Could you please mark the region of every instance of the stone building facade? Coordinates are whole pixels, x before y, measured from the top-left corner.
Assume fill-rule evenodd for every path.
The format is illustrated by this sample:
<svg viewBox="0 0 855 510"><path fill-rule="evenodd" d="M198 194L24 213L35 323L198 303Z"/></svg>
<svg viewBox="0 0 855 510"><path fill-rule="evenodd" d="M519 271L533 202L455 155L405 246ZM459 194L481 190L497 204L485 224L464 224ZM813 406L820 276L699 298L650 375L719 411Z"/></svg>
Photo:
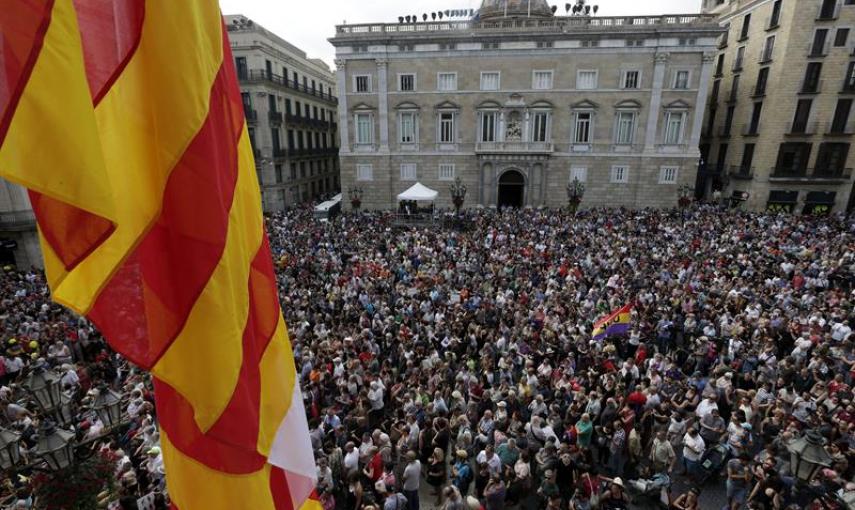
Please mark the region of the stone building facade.
<svg viewBox="0 0 855 510"><path fill-rule="evenodd" d="M790 0L705 0L703 11L716 15L725 32L720 38L701 145L703 164L700 171L698 187L708 194L720 189L724 197L747 198L742 206L751 210L790 211L800 213L822 213L845 210L851 206L852 170L855 165L855 153L850 147L855 128L851 113L855 90L855 4L850 0L816 0L805 2Z"/></svg>
<svg viewBox="0 0 855 510"><path fill-rule="evenodd" d="M397 195L417 181L438 191L438 207L451 207L449 184L458 176L468 187L466 206L559 206L567 203L566 185L575 177L586 183L582 206L668 207L677 204L679 187L695 183L699 156L698 147L717 38L721 31L712 16L694 15L627 17L556 16L544 0L486 0L474 17L466 21L440 20L338 26L332 41L336 51L342 189L363 188L363 208L394 208Z"/></svg>
<svg viewBox="0 0 855 510"><path fill-rule="evenodd" d="M225 19L243 99L249 134L254 150L265 211L277 211L335 193L339 190L338 144L336 116L337 100L334 91L334 76L320 59L309 59L304 52L242 15L226 15Z"/></svg>

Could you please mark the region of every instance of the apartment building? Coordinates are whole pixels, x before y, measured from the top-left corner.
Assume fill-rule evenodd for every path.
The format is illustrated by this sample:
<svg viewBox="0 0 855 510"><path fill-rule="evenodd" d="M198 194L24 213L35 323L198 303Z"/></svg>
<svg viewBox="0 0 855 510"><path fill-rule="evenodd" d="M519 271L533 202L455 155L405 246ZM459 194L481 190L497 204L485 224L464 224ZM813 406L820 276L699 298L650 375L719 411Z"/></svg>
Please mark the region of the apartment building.
<svg viewBox="0 0 855 510"><path fill-rule="evenodd" d="M851 200L852 174L855 158L850 148L855 127L851 118L852 103L855 96L855 0L818 0L803 2L792 0L705 0L704 13L715 14L725 31L719 41L700 151L702 160L697 189L708 196L717 189L747 209L819 214L848 209Z"/></svg>

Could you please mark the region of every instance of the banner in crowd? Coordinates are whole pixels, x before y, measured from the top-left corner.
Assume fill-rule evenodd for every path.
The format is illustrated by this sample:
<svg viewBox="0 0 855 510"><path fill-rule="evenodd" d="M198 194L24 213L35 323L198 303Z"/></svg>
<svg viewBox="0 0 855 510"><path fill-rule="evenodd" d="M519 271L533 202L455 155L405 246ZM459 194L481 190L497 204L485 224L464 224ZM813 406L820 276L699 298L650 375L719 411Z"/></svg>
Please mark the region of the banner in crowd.
<svg viewBox="0 0 855 510"><path fill-rule="evenodd" d="M627 304L595 322L592 329L592 336L594 340L601 340L608 336L626 334L629 329L631 321L631 316L632 304Z"/></svg>
<svg viewBox="0 0 855 510"><path fill-rule="evenodd" d="M320 506L313 497L315 467L291 347L279 306L274 271L265 234L257 178L229 43L216 0L0 0L0 175L27 187L38 224L46 271L54 299L91 319L116 351L153 374L169 494L176 509L285 509Z"/></svg>

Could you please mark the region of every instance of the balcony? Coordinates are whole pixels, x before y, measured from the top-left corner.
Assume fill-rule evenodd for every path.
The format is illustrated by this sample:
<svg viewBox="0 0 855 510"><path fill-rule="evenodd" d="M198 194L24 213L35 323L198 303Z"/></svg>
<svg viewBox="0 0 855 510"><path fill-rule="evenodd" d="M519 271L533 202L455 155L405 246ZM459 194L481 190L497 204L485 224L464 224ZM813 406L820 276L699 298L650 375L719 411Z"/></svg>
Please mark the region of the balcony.
<svg viewBox="0 0 855 510"><path fill-rule="evenodd" d="M255 109L245 106L244 107L245 116L247 123L251 124L255 124L257 121L257 112Z"/></svg>
<svg viewBox="0 0 855 510"><path fill-rule="evenodd" d="M784 135L790 137L795 137L810 136L815 134L818 130L818 122L809 122L807 123L793 123L789 131Z"/></svg>
<svg viewBox="0 0 855 510"><path fill-rule="evenodd" d="M743 64L744 58L734 61L732 68L732 72L737 73L735 72L739 72L743 70Z"/></svg>
<svg viewBox="0 0 855 510"><path fill-rule="evenodd" d="M269 111L268 114L268 118L271 124L281 125L281 124L283 120L283 116L282 112L274 111Z"/></svg>
<svg viewBox="0 0 855 510"><path fill-rule="evenodd" d="M770 16L765 29L766 31L770 31L776 29L780 26L780 14L776 15L778 16Z"/></svg>
<svg viewBox="0 0 855 510"><path fill-rule="evenodd" d="M546 142L527 142L505 141L503 142L478 142L475 146L475 152L481 154L485 153L500 154L514 153L527 154L548 154L553 152L554 148L552 143Z"/></svg>
<svg viewBox="0 0 855 510"><path fill-rule="evenodd" d="M851 179L852 173L852 168L832 169L826 169L808 168L804 169L776 168L773 167L770 171L769 178L770 182L810 184L838 184L847 182Z"/></svg>
<svg viewBox="0 0 855 510"><path fill-rule="evenodd" d="M285 158L287 154L287 150L282 148L273 148L272 153L274 158Z"/></svg>
<svg viewBox="0 0 855 510"><path fill-rule="evenodd" d="M754 167L747 167L739 165L730 165L728 169L728 175L732 178L736 180L749 180L753 179L754 171Z"/></svg>
<svg viewBox="0 0 855 510"><path fill-rule="evenodd" d="M10 230L14 231L21 230L27 230L35 227L36 220L34 212L31 210L17 210L15 211L8 211L0 212L0 229L5 230Z"/></svg>
<svg viewBox="0 0 855 510"><path fill-rule="evenodd" d="M759 61L759 64L764 65L771 63L773 59L774 48L768 49L769 48L764 48Z"/></svg>
<svg viewBox="0 0 855 510"><path fill-rule="evenodd" d="M818 45L812 42L807 49L807 58L819 58L824 57L828 55L831 43L831 40L827 38L823 43Z"/></svg>
<svg viewBox="0 0 855 510"><path fill-rule="evenodd" d="M822 89L823 81L821 80L806 80L808 81L803 81L798 93L799 94L816 94L820 93Z"/></svg>
<svg viewBox="0 0 855 510"><path fill-rule="evenodd" d="M742 129L741 134L746 137L753 137L759 135L759 124L752 124L750 123L743 126Z"/></svg>
<svg viewBox="0 0 855 510"><path fill-rule="evenodd" d="M338 104L338 99L331 92L323 93L306 85L288 79L277 74L269 73L266 70L260 69L249 70L247 75L243 76L240 80L248 82L266 82L271 83L323 100L334 104Z"/></svg>
<svg viewBox="0 0 855 510"><path fill-rule="evenodd" d="M847 136L855 134L855 123L838 123L830 122L826 124L825 135L830 136Z"/></svg>

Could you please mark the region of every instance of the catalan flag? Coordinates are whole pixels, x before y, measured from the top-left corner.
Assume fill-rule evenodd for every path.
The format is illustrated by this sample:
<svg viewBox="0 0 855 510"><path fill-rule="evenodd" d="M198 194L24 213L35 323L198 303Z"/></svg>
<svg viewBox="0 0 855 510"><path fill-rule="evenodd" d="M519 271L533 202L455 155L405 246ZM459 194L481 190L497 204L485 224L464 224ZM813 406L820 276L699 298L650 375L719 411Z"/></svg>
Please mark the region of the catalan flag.
<svg viewBox="0 0 855 510"><path fill-rule="evenodd" d="M600 340L608 336L625 334L630 328L632 304L627 304L595 322L592 329L592 336L594 340Z"/></svg>
<svg viewBox="0 0 855 510"><path fill-rule="evenodd" d="M303 404L286 327L283 320L262 215L257 179L229 44L216 0L0 0L0 175L27 187L38 222L47 275L55 300L92 319L116 351L153 373L169 494L175 507L182 510L320 508L312 494L315 470Z"/></svg>

